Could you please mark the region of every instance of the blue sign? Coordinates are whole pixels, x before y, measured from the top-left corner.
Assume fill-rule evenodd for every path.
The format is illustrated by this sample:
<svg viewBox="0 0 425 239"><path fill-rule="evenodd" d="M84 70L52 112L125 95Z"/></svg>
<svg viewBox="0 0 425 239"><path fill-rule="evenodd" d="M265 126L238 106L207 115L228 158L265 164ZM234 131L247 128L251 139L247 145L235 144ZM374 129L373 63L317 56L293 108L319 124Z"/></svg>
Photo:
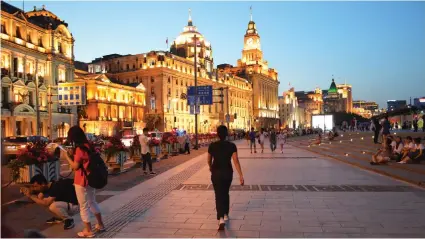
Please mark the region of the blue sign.
<svg viewBox="0 0 425 239"><path fill-rule="evenodd" d="M212 105L213 103L213 90L211 85L206 85L204 86L197 86L197 93L198 101L200 105ZM195 105L195 87L193 86L189 87L188 88L187 93L188 105Z"/></svg>

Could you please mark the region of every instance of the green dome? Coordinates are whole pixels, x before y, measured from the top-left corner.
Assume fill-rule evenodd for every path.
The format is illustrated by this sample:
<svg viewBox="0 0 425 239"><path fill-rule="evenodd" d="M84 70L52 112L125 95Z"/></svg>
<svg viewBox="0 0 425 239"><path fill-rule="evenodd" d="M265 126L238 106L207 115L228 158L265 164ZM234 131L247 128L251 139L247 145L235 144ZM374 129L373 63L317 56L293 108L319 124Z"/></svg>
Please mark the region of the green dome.
<svg viewBox="0 0 425 239"><path fill-rule="evenodd" d="M328 91L328 95L330 93L336 93L334 94L338 93L336 85L334 81L334 79L332 79L332 82L330 87Z"/></svg>

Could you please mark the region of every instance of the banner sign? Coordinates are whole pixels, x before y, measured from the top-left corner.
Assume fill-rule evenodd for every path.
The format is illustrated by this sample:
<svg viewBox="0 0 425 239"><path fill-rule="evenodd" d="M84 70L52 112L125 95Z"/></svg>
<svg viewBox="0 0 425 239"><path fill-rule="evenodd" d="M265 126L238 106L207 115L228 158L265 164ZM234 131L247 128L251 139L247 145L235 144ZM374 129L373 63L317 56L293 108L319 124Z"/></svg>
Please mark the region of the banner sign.
<svg viewBox="0 0 425 239"><path fill-rule="evenodd" d="M86 105L86 89L85 82L68 82L66 83L59 83L58 86L58 101L61 106L73 106Z"/></svg>

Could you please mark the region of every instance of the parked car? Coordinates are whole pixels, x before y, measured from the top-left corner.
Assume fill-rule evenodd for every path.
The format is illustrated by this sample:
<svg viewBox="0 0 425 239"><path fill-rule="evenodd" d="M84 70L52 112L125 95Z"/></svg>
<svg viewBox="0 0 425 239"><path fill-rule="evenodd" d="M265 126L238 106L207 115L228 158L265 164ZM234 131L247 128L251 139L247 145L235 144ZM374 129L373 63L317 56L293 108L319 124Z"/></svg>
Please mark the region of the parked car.
<svg viewBox="0 0 425 239"><path fill-rule="evenodd" d="M48 138L43 136L10 136L12 137L7 137L3 139L4 156L7 158L14 158L18 154L20 150L24 149L29 143L34 143L38 141L41 141L47 143L49 142Z"/></svg>
<svg viewBox="0 0 425 239"><path fill-rule="evenodd" d="M121 139L122 144L123 143L125 147L131 147L132 144L134 139L135 135L125 135L127 136L123 136Z"/></svg>

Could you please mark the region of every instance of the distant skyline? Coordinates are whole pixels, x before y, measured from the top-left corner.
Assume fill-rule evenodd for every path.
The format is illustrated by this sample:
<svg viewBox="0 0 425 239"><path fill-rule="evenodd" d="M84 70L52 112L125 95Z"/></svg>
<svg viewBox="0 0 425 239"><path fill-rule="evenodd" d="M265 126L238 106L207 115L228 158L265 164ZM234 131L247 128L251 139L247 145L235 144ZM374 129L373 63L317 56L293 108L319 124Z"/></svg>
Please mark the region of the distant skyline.
<svg viewBox="0 0 425 239"><path fill-rule="evenodd" d="M404 100L425 96L425 2L66 2L62 1L30 2L26 1L25 11L31 11L34 5L39 8L44 4L46 8L68 23L75 40L74 54L75 60L89 62L100 56L114 53L123 54L133 54L144 53L154 50L166 50L166 40L167 36L170 45L187 24L189 7L191 8L193 23L212 45L215 65L226 63L234 65L241 56L244 36L250 16L250 5L253 9L253 19L256 23L261 39L261 44L265 59L269 62L269 67L274 68L279 72L279 95L289 89L289 83L298 91L308 91L318 87L328 90L333 74L337 84L347 83L353 85L353 100L377 101L381 108L386 108L386 100ZM22 1L7 1L22 9Z"/></svg>

